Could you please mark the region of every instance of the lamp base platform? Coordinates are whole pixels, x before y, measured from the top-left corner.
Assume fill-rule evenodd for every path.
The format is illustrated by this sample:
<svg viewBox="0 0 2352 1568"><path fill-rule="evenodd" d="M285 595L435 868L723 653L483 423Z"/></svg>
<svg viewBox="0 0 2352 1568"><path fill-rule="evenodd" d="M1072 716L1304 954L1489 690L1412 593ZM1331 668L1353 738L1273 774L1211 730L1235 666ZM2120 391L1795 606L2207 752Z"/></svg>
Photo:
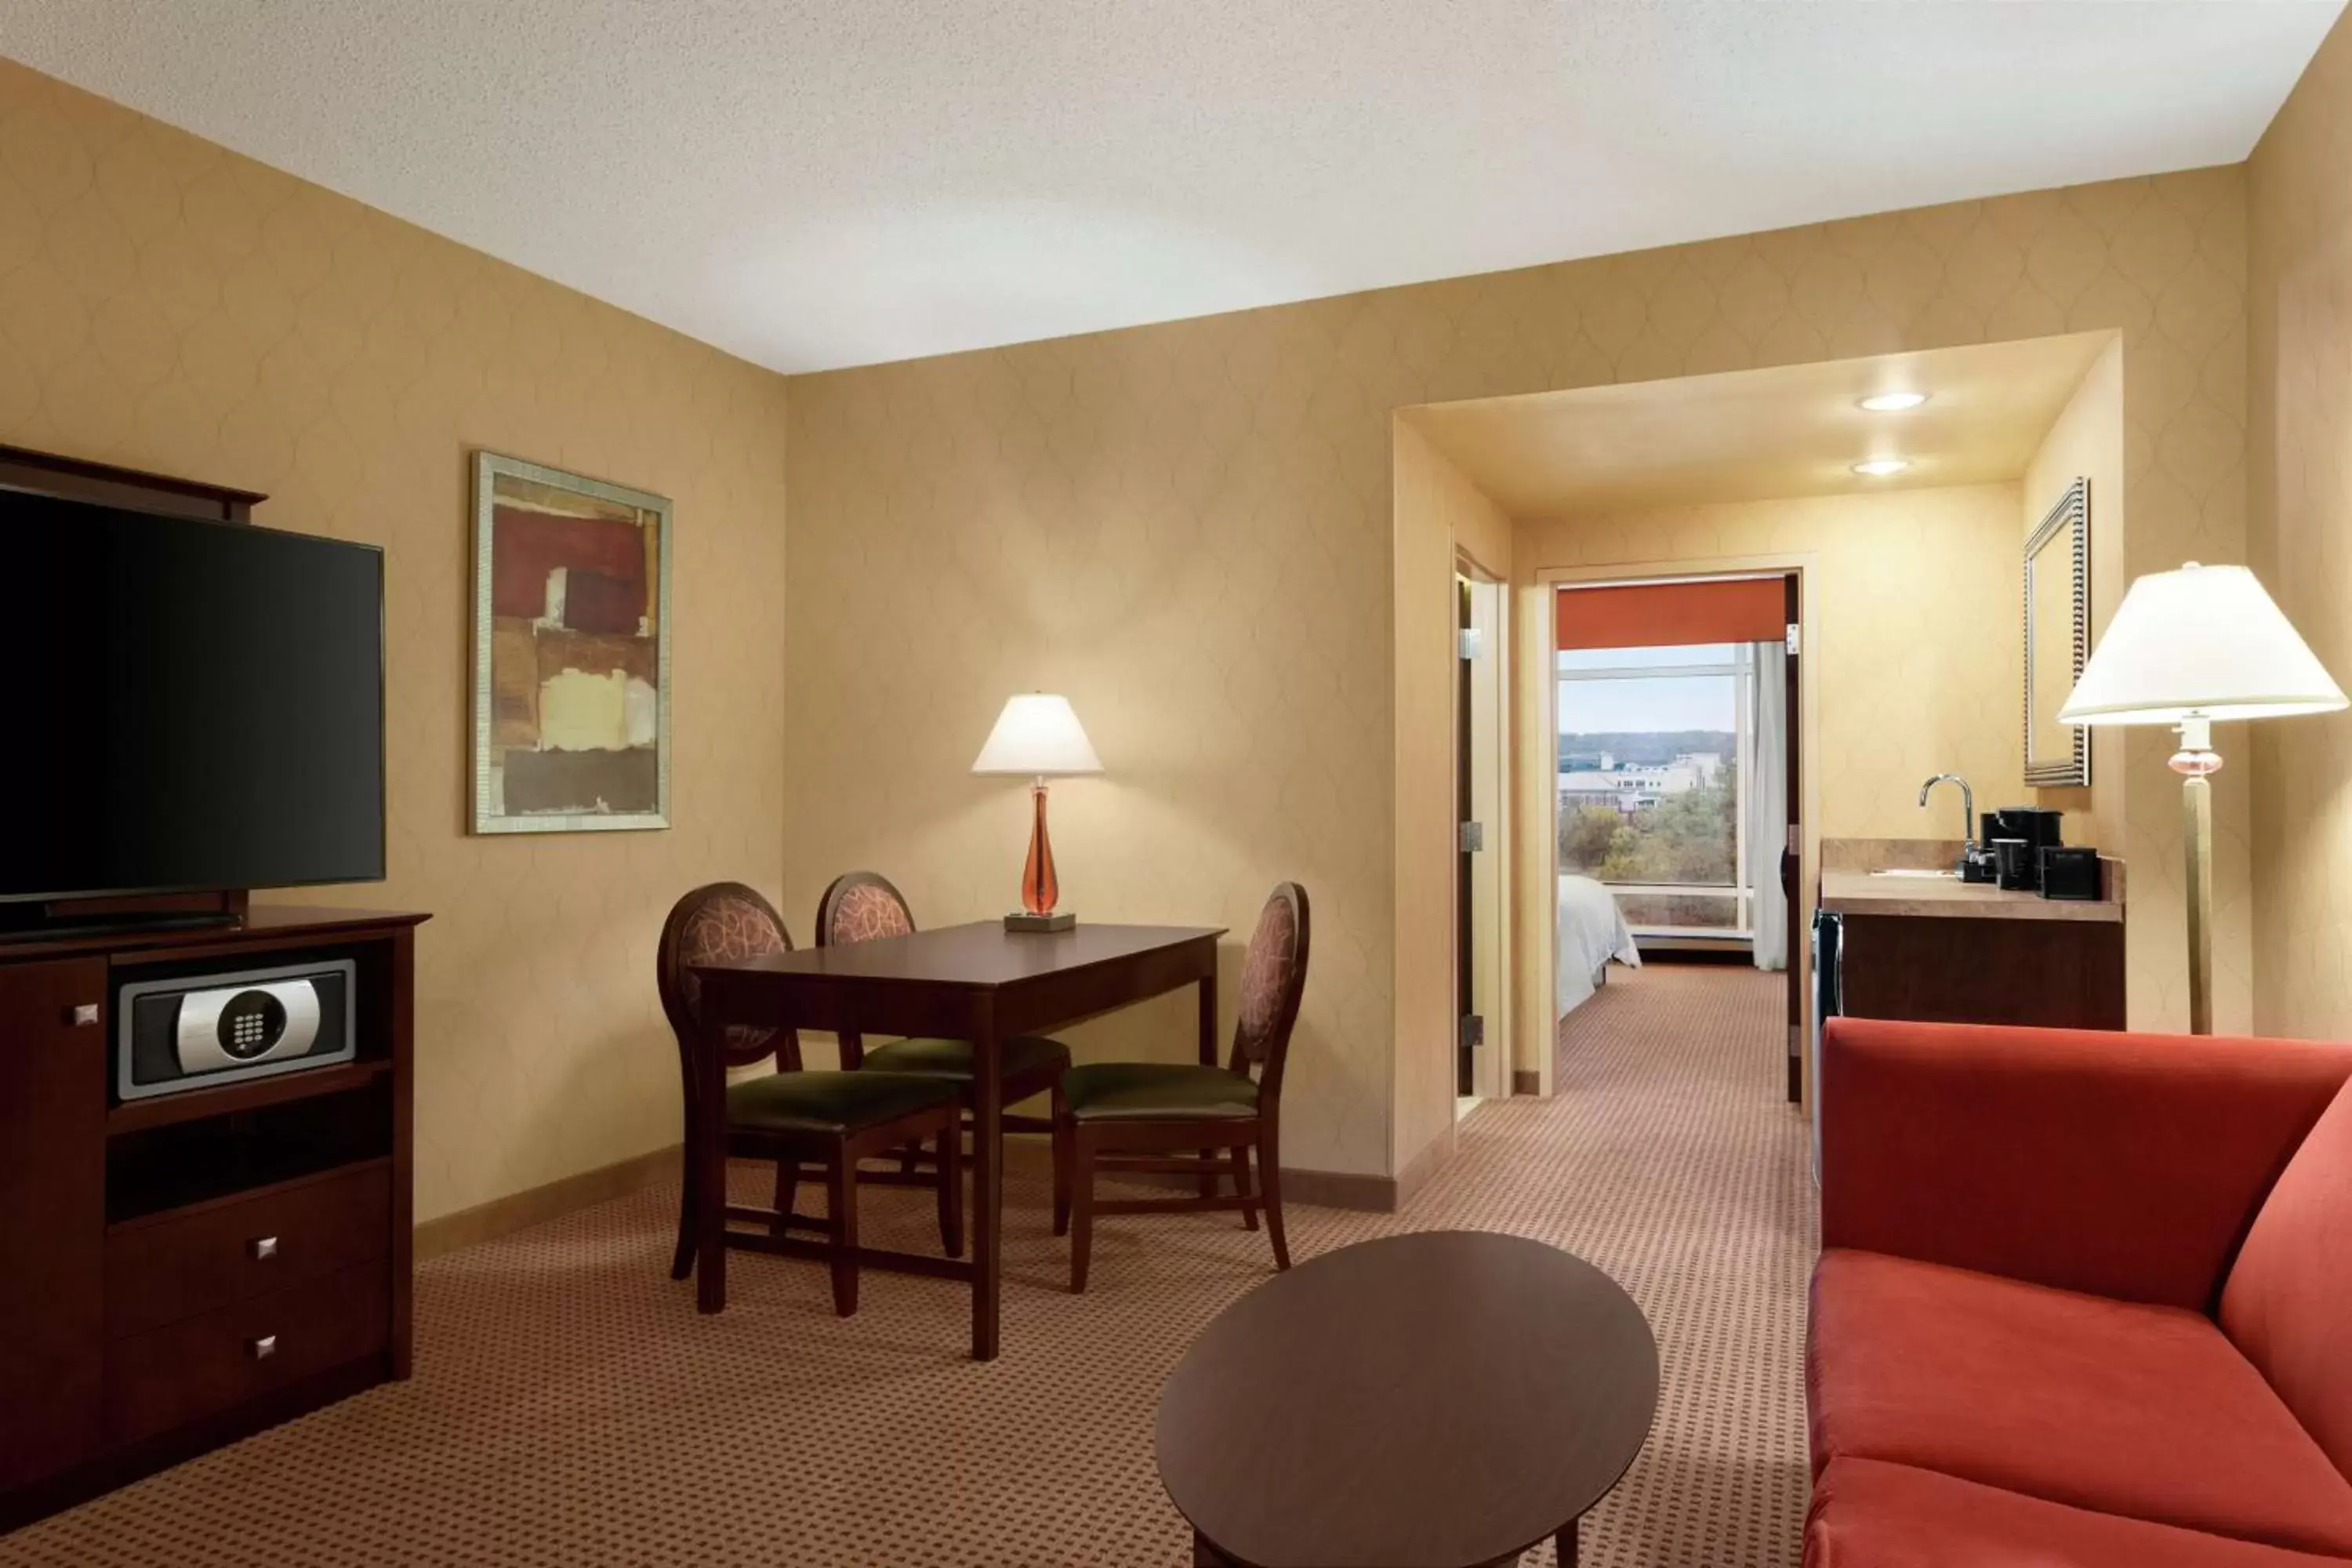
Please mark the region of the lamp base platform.
<svg viewBox="0 0 2352 1568"><path fill-rule="evenodd" d="M1065 931L1074 929L1077 919L1073 911L1057 910L1047 914L1035 914L1024 911L1006 914L1003 918L1003 928L1010 932L1045 933Z"/></svg>

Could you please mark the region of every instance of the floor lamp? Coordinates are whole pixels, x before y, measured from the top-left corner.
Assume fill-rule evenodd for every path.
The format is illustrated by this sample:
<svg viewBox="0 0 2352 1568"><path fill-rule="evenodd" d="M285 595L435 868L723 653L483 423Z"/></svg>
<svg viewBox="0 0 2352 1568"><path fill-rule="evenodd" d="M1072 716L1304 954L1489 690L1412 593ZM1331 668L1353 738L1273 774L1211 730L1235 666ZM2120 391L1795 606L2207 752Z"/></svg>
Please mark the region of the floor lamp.
<svg viewBox="0 0 2352 1568"><path fill-rule="evenodd" d="M2191 1033L2211 1034L2211 813L2210 776L2223 765L2210 741L2212 723L2336 710L2348 700L2252 573L2243 566L2189 563L2135 580L2057 718L2061 723L2089 726L2163 724L2175 727L2182 742L2168 765L2182 775Z"/></svg>

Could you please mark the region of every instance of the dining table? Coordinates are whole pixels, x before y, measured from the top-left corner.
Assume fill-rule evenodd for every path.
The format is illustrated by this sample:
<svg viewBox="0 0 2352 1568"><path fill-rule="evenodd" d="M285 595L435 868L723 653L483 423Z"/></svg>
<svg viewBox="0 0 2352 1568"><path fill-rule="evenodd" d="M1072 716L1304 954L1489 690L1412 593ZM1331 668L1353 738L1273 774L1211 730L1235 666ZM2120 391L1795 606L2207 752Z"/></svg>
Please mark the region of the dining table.
<svg viewBox="0 0 2352 1568"><path fill-rule="evenodd" d="M972 1250L969 1259L859 1247L860 1266L969 1281L971 1300L971 1356L993 1361L1000 1349L1003 1207L1003 1044L1017 1037L1044 1034L1191 985L1197 993L1199 1060L1212 1066L1218 1060L1217 943L1225 928L1082 923L1058 932L1016 931L995 921L691 966L699 986L697 1104L705 1126L724 1126L727 1078L719 1040L735 1026L969 1040L973 1048ZM702 1140L696 1230L698 1308L706 1314L725 1310L728 1244L796 1254L821 1244L728 1231L725 1139Z"/></svg>

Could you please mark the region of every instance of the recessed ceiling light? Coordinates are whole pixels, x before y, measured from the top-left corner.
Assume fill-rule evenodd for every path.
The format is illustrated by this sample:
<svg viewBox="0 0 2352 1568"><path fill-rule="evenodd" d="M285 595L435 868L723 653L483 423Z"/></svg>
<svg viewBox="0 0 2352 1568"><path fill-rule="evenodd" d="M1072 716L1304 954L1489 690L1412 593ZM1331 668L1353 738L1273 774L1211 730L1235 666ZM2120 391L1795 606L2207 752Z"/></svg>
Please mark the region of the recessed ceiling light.
<svg viewBox="0 0 2352 1568"><path fill-rule="evenodd" d="M1899 412L1916 408L1928 400L1928 394L1905 391L1885 393L1868 396L1859 400L1859 406L1865 411L1877 412Z"/></svg>
<svg viewBox="0 0 2352 1568"><path fill-rule="evenodd" d="M1868 477L1884 477L1905 471L1910 465L1907 460L1895 458L1868 459L1853 465L1853 472Z"/></svg>

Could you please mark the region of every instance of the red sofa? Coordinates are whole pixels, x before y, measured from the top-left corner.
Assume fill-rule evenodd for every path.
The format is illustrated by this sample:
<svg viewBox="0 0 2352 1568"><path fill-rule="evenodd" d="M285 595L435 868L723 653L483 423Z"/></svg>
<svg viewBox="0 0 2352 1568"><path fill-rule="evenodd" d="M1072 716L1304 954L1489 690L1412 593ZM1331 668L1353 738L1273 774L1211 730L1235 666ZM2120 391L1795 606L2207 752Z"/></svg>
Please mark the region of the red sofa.
<svg viewBox="0 0 2352 1568"><path fill-rule="evenodd" d="M1821 1081L1822 1253L1813 1277L1806 1369L1813 1492L1803 1548L1807 1568L2290 1568L2352 1560L2352 1045L1833 1020L1825 1036Z"/></svg>

